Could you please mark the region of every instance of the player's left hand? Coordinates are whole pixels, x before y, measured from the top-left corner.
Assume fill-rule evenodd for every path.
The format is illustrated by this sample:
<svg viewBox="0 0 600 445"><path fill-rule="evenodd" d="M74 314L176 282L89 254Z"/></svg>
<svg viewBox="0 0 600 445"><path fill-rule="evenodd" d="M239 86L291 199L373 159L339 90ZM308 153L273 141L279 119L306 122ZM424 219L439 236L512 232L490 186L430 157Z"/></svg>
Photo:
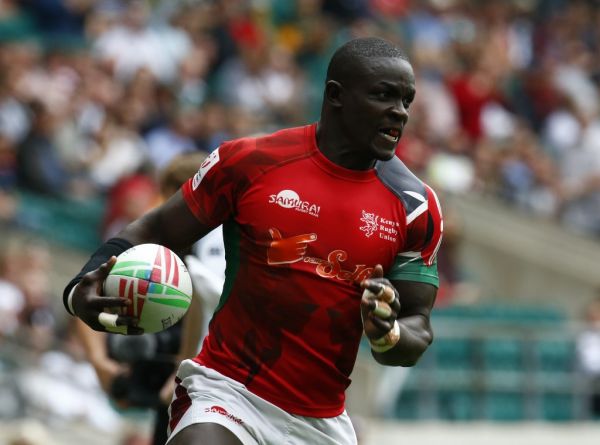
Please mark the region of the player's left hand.
<svg viewBox="0 0 600 445"><path fill-rule="evenodd" d="M367 336L370 340L375 340L380 338L387 334L394 326L394 322L397 318L401 307L398 293L389 280L383 277L383 269L381 265L376 265L370 278L363 280L360 285L364 290L361 302L361 309L364 331Z"/></svg>
<svg viewBox="0 0 600 445"><path fill-rule="evenodd" d="M125 315L119 314L119 310L132 303L124 297L105 296L103 290L103 283L116 261L115 255L106 262L96 269L85 274L77 285L72 289L72 306L74 314L94 330L131 335L138 335L143 333L143 329L137 327L137 319Z"/></svg>

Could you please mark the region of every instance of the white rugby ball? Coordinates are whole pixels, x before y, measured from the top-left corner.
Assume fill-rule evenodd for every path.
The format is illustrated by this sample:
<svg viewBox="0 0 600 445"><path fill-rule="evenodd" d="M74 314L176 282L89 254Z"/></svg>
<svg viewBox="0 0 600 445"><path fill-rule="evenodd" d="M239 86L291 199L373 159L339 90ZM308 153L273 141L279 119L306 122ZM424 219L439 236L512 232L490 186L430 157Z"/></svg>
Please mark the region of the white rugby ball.
<svg viewBox="0 0 600 445"><path fill-rule="evenodd" d="M192 299L193 291L191 278L183 261L171 250L161 245L155 244L142 244L133 247L120 254L104 283L104 293L109 296L121 296L129 299L133 304L127 306L124 313L139 319L139 326L147 333L155 333L166 329L177 323L184 315L188 309Z"/></svg>

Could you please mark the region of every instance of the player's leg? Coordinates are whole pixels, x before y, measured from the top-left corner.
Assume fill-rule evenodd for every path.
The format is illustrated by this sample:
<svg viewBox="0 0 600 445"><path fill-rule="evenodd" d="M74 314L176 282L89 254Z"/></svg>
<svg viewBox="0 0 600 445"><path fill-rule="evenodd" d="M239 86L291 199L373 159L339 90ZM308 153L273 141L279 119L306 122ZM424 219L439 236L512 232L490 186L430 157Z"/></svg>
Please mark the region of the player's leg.
<svg viewBox="0 0 600 445"><path fill-rule="evenodd" d="M169 441L169 445L243 445L241 441L230 431L226 428L218 424L212 423L198 423L187 426L178 433Z"/></svg>

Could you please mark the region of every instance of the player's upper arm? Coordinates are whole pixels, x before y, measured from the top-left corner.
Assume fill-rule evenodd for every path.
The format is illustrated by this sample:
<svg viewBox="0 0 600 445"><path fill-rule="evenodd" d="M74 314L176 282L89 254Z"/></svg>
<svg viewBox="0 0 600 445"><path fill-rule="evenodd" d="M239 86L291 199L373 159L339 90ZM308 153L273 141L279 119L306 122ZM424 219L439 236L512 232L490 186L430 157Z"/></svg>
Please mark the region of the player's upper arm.
<svg viewBox="0 0 600 445"><path fill-rule="evenodd" d="M422 315L428 318L434 303L439 285L439 279L437 267L437 253L442 242L443 230L443 222L441 209L438 198L433 190L425 184L426 197L421 211L415 216L418 210L411 217L407 217L407 241L402 252L397 253L394 263L386 275L398 290L402 307L400 316Z"/></svg>
<svg viewBox="0 0 600 445"><path fill-rule="evenodd" d="M129 240L134 244L138 244L151 242L167 246L175 250L186 248L208 233L214 227L201 223L191 211L180 190L170 197L165 203L150 211L140 218L126 227L118 236Z"/></svg>

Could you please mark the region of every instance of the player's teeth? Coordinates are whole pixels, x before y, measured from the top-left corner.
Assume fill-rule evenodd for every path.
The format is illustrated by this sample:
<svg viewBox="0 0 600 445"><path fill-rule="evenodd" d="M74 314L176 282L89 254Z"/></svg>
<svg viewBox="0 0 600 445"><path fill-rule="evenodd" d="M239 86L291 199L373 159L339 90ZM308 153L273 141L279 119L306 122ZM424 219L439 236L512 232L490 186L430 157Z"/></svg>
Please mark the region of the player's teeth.
<svg viewBox="0 0 600 445"><path fill-rule="evenodd" d="M384 137L391 142L397 142L398 140L398 136L393 136L383 131L380 131L380 134Z"/></svg>

